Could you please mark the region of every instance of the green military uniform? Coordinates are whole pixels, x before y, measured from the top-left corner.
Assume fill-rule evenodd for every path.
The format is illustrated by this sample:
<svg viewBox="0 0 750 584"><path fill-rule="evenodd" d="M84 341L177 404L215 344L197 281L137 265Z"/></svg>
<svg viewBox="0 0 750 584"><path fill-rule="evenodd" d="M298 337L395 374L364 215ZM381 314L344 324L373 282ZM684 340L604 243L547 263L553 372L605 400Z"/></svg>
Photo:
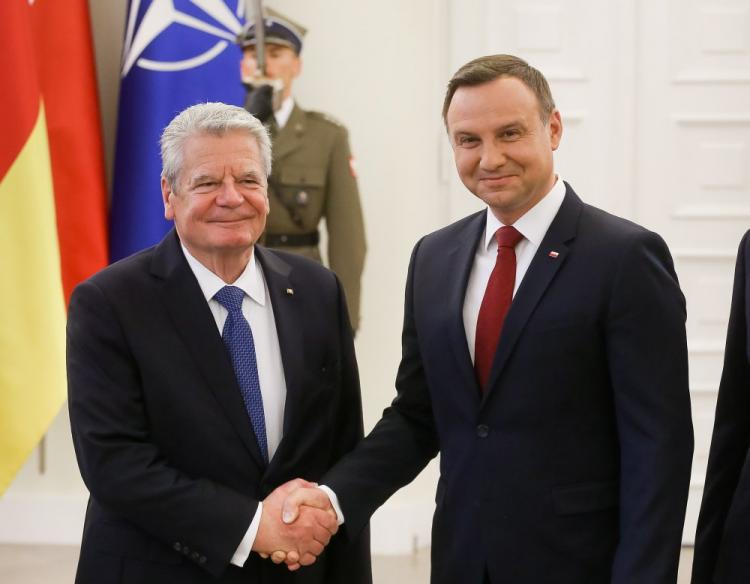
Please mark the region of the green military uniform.
<svg viewBox="0 0 750 584"><path fill-rule="evenodd" d="M318 245L318 229L321 219L325 219L328 236L328 254L329 266L340 278L346 294L352 326L355 330L359 327L361 278L366 250L364 223L357 184L352 165L347 131L345 127L324 114L303 110L295 105L287 122L282 129L275 129L275 121L271 126L273 145L273 168L269 183L270 210L264 242L268 246L294 252L321 261Z"/></svg>

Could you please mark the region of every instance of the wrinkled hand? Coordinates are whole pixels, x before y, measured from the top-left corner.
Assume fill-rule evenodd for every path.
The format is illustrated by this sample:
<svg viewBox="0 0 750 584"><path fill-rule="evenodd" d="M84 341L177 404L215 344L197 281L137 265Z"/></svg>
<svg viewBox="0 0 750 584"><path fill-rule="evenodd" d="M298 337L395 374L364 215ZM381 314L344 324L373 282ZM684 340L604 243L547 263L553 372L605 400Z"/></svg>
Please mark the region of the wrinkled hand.
<svg viewBox="0 0 750 584"><path fill-rule="evenodd" d="M295 570L300 567L312 564L323 551L332 536L338 529L336 515L331 507L327 497L323 492L319 491L326 500L326 505L321 505L318 498L309 497L317 502L299 509L299 504L303 504L307 497L298 496L291 501L301 501L293 508L293 515L282 510L285 500L291 495L299 490L316 492L315 484L301 479L295 479L278 487L263 502L263 508L258 531L253 547L262 557L270 557L277 564L285 562L290 570ZM289 521L281 521L283 512Z"/></svg>

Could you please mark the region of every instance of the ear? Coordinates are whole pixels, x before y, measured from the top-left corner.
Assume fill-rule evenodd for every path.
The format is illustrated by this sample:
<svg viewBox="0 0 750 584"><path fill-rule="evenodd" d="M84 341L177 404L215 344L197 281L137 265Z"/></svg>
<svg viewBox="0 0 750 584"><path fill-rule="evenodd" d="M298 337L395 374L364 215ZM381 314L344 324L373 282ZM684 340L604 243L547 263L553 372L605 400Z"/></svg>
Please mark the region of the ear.
<svg viewBox="0 0 750 584"><path fill-rule="evenodd" d="M303 64L301 56L297 55L295 60L295 64L293 72L293 76L294 78L298 77L301 73Z"/></svg>
<svg viewBox="0 0 750 584"><path fill-rule="evenodd" d="M561 117L559 110L555 109L550 115L548 123L548 128L552 150L555 151L559 146L563 132L563 127Z"/></svg>
<svg viewBox="0 0 750 584"><path fill-rule="evenodd" d="M171 198L173 194L171 187L166 179L162 177L161 182L161 186L162 196L164 207L164 213L165 219L170 220L174 220L174 210L172 204Z"/></svg>

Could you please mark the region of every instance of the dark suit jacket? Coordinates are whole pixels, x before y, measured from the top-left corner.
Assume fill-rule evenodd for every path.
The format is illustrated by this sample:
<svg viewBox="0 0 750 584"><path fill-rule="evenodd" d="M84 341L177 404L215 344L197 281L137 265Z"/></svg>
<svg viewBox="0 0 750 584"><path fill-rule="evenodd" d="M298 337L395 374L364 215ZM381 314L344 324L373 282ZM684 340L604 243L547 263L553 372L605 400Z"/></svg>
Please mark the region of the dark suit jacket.
<svg viewBox="0 0 750 584"><path fill-rule="evenodd" d="M432 582L479 584L487 571L493 583L534 584L674 584L690 475L693 440L688 385L684 302L666 245L656 234L582 203L568 185L565 199L522 281L507 316L484 398L479 394L462 323L462 307L475 250L486 224L484 210L423 238L413 250L406 289L402 359L396 381L398 395L370 435L322 480L337 493L350 531L355 532L397 488L410 481L437 452L441 454L432 537Z"/></svg>
<svg viewBox="0 0 750 584"><path fill-rule="evenodd" d="M696 538L692 580L693 584L747 584L750 580L750 465L747 460L750 443L750 345L748 341L749 285L750 270L747 263L750 259L750 232L747 232L740 243L736 268L723 371L720 386L706 479Z"/></svg>
<svg viewBox="0 0 750 584"><path fill-rule="evenodd" d="M299 475L314 480L357 443L363 434L358 374L344 296L335 275L308 259L256 247L274 311L287 387L283 440L268 467L264 466L248 420L233 369L210 310L172 230L159 245L110 266L79 286L71 298L68 325L68 364L69 406L74 443L82 476L90 492L76 582L80 584L176 584L213 582L341 584L371 582L368 533L350 543L338 534L315 565L293 574L252 553L243 569L228 565L261 500L280 484Z"/></svg>

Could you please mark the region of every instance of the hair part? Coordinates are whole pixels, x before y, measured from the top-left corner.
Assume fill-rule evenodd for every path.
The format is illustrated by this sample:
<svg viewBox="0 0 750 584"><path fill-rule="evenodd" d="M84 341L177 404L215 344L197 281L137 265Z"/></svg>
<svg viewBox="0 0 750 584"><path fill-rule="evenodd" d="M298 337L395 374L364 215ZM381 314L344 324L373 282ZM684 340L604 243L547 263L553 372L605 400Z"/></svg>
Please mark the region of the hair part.
<svg viewBox="0 0 750 584"><path fill-rule="evenodd" d="M266 176L270 175L272 167L271 142L268 132L261 122L243 108L218 102L208 102L191 106L176 115L162 133L160 140L162 167L161 177L167 181L171 188L175 190L178 177L182 169L185 141L191 137L209 134L221 137L230 132L243 132L256 141L259 147L261 159Z"/></svg>
<svg viewBox="0 0 750 584"><path fill-rule="evenodd" d="M453 97L458 88L476 86L490 82L502 77L513 77L518 79L532 91L537 98L541 120L545 125L556 106L548 82L542 73L522 59L513 55L500 54L484 56L470 61L457 70L448 83L441 116L447 129L447 113Z"/></svg>

